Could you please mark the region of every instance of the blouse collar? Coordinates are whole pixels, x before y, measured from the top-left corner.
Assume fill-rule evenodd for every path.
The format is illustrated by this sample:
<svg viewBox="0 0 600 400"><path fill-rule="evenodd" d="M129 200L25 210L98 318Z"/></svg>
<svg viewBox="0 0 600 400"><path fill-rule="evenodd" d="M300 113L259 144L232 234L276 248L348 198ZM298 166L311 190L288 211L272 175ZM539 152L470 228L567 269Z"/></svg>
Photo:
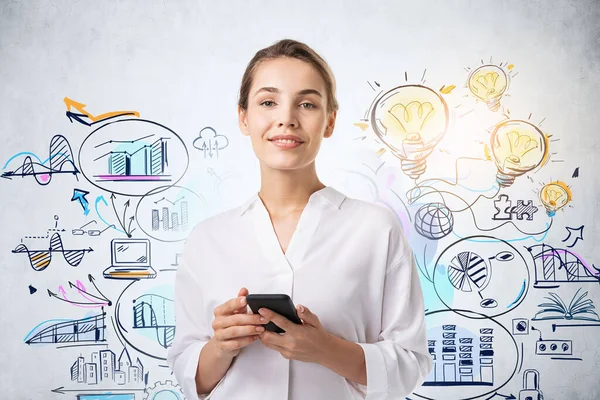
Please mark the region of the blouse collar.
<svg viewBox="0 0 600 400"><path fill-rule="evenodd" d="M326 204L328 204L338 210L346 197L345 195L334 188L330 186L325 186L325 187L312 193L309 199L309 203L313 198L320 198L324 200ZM240 208L240 216L242 216L258 202L256 201L261 201L258 192L255 192Z"/></svg>

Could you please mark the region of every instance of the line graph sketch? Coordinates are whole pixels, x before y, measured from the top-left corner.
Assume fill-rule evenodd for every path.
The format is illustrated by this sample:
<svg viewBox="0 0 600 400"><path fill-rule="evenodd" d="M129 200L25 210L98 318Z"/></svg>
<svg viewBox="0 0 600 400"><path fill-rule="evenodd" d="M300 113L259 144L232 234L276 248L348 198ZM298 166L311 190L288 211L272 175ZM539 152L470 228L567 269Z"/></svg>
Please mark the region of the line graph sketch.
<svg viewBox="0 0 600 400"><path fill-rule="evenodd" d="M41 271L47 268L50 264L54 253L60 253L70 266L77 267L81 263L86 253L94 251L91 247L84 249L76 249L68 250L64 248L61 235L57 231L50 237L49 247L46 249L29 249L25 244L20 244L11 252L17 254L27 254L32 268L36 271Z"/></svg>
<svg viewBox="0 0 600 400"><path fill-rule="evenodd" d="M50 183L54 175L63 174L73 174L76 178L79 171L75 165L71 146L66 138L61 135L56 135L52 137L49 146L49 154L48 158L44 159L31 152L21 152L14 155L7 160L4 165L1 177L7 179L12 179L18 177L33 177L39 185L45 186ZM6 170L11 165L19 165L14 169Z"/></svg>
<svg viewBox="0 0 600 400"><path fill-rule="evenodd" d="M189 158L187 149L183 141L175 132L163 125L149 120L128 118L108 122L95 129L84 140L80 148L78 157L81 172L88 181L97 187L112 193L130 196L140 196L157 187L177 183L187 170Z"/></svg>
<svg viewBox="0 0 600 400"><path fill-rule="evenodd" d="M155 294L150 293L141 296L134 300L133 313L134 313L133 326L134 329L150 329L155 331L157 341L165 349L170 346L174 339L175 333L175 324L174 303L173 299L168 298Z"/></svg>

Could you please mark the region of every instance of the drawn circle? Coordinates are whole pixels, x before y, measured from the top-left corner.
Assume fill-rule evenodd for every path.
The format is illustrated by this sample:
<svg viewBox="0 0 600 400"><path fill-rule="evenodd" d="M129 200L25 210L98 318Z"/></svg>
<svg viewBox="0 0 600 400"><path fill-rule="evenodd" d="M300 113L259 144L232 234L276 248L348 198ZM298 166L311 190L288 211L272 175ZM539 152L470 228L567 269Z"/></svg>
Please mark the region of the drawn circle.
<svg viewBox="0 0 600 400"><path fill-rule="evenodd" d="M160 360L166 360L167 354L167 349L172 343L175 333L175 323L173 283L176 271L163 271L154 279L144 279L130 283L119 296L115 306L115 329L122 339L137 351L147 356Z"/></svg>
<svg viewBox="0 0 600 400"><path fill-rule="evenodd" d="M420 207L415 216L415 221L414 225L417 232L422 236L432 240L438 240L446 236L452 232L454 222L453 215L450 209L441 203L429 203Z"/></svg>
<svg viewBox="0 0 600 400"><path fill-rule="evenodd" d="M94 130L84 139L78 154L79 169L86 179L95 186L108 192L128 196L141 196L158 187L167 188L177 183L186 173L189 162L189 154L184 142L175 132L163 125L152 121L140 119L122 119L107 123Z"/></svg>
<svg viewBox="0 0 600 400"><path fill-rule="evenodd" d="M468 237L459 240L444 249L436 261L433 276L434 289L439 299L449 310L466 309L492 317L502 315L514 309L520 305L526 296L528 289L530 276L528 267L523 256L510 243L494 237L481 235ZM500 261L496 259L497 255L509 253L514 257Z"/></svg>
<svg viewBox="0 0 600 400"><path fill-rule="evenodd" d="M154 239L165 242L178 242L186 239L196 224L206 217L207 209L205 198L184 187L173 185L164 187L158 187L143 195L137 204L135 212L135 220L142 231L148 236Z"/></svg>
<svg viewBox="0 0 600 400"><path fill-rule="evenodd" d="M445 400L467 400L479 398L497 391L507 384L514 376L518 366L519 352L517 344L510 332L496 320L483 314L464 309L458 310L439 310L426 313L427 336L429 350L434 359L432 370L421 387L417 388L412 394L417 397L431 400L440 399L441 389Z"/></svg>

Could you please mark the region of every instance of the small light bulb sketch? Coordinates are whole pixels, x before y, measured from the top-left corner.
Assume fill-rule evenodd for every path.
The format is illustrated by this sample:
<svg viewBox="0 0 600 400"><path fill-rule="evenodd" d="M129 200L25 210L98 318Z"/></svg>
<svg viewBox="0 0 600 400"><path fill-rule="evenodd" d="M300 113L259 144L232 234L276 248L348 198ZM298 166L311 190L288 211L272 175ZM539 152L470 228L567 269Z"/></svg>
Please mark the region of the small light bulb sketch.
<svg viewBox="0 0 600 400"><path fill-rule="evenodd" d="M224 149L229 145L228 140L226 136L218 134L212 127L205 127L199 132L199 137L194 140L193 146L204 153L204 159L208 155L212 158L214 154L218 159L219 151Z"/></svg>
<svg viewBox="0 0 600 400"><path fill-rule="evenodd" d="M556 181L547 184L543 186L539 193L540 200L546 209L548 217L552 217L555 216L557 211L566 206L572 199L572 194L570 189L564 182Z"/></svg>
<svg viewBox="0 0 600 400"><path fill-rule="evenodd" d="M468 80L468 87L471 93L478 99L486 103L488 107L491 111L498 111L501 99L508 87L509 83L508 76L503 69L495 65L483 65L470 73Z"/></svg>
<svg viewBox="0 0 600 400"><path fill-rule="evenodd" d="M526 121L520 120L508 120L497 124L491 136L491 148L494 160L498 170L497 177L497 181L501 188L511 186L516 177L520 176L536 168L544 163L548 156L548 150L547 139L541 130L534 125Z"/></svg>

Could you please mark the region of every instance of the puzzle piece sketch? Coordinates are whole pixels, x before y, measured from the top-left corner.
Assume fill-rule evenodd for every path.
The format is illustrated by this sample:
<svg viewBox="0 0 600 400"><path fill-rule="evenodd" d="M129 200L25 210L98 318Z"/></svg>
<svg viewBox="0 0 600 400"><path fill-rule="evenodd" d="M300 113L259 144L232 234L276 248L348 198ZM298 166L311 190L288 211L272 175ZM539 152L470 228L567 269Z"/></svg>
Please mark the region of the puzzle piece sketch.
<svg viewBox="0 0 600 400"><path fill-rule="evenodd" d="M499 199L494 201L494 206L497 210L497 213L491 218L494 220L511 220L512 218L511 212L513 207L512 206L512 201L508 199L508 195L503 194L499 195Z"/></svg>
<svg viewBox="0 0 600 400"><path fill-rule="evenodd" d="M538 207L534 206L532 199L525 202L522 200L517 200L517 205L512 208L511 212L515 214L518 220L523 220L523 216L527 216L527 220L533 220L533 214L538 211Z"/></svg>

